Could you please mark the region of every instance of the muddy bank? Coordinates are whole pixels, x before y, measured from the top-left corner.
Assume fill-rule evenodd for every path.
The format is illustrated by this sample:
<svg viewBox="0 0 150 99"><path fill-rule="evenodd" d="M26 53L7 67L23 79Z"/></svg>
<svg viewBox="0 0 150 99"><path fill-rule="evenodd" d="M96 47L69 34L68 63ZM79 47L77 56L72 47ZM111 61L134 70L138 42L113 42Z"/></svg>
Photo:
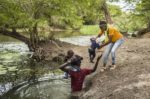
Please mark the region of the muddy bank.
<svg viewBox="0 0 150 99"><path fill-rule="evenodd" d="M150 39L146 38L141 38L143 39L126 39L125 42L117 52L117 68L114 70L106 70L105 72L101 73L100 70L101 65L102 66L101 61L98 68L98 69L93 77L90 78L91 84L92 84L89 90L84 90L77 94L82 99L136 99L134 98L141 99L149 99L150 97L150 79L149 81L150 75ZM84 57L83 66L88 68L92 67L93 64L89 64L88 59L88 57L85 51L88 48L74 48L78 54L79 52L79 54ZM85 54L83 53L84 51L85 53Z"/></svg>
<svg viewBox="0 0 150 99"><path fill-rule="evenodd" d="M106 70L104 73L100 72L100 69L102 65L102 62L100 62L99 66L96 72L92 75L87 77L86 80L86 88L82 89L84 90L76 94L75 92L75 96L79 96L80 98L81 99L132 99L136 98L141 99L149 99L150 97L150 79L149 81L150 75L150 48L150 39L145 37L143 38L127 38L125 39L125 43L119 48L116 54L117 54L117 68L114 70ZM64 43L62 48L64 53L69 49L73 49L74 50L76 54L83 56L84 59L81 66L83 68L91 68L95 65L89 62L88 51L87 52L88 46L77 46L70 44ZM101 51L98 51L97 54L101 54ZM110 64L109 62L108 65Z"/></svg>
<svg viewBox="0 0 150 99"><path fill-rule="evenodd" d="M149 99L150 97L150 79L149 81L150 75L150 48L150 39L148 38L140 38L142 39L136 38L126 38L124 43L118 50L116 54L117 54L117 68L114 70L106 70L104 73L100 72L100 69L102 65L102 62L100 62L99 66L95 74L92 75L86 78L86 82L88 83L85 89L82 91L74 95L81 97L79 98L84 99L131 99L135 98L144 99ZM75 46L71 44L63 44L63 48L64 54L68 49L72 49L74 50L76 54L83 56L84 59L81 66L83 68L92 68L94 64L93 64L89 62L88 51L87 52L88 46ZM101 54L101 52L97 52L97 54ZM108 65L110 64L109 62Z"/></svg>

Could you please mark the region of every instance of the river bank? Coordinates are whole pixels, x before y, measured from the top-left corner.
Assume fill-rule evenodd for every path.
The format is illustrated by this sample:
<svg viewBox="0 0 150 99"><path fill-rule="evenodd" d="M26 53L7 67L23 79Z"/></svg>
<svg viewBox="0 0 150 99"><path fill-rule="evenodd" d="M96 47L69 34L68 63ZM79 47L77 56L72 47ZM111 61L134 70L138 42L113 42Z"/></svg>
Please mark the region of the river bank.
<svg viewBox="0 0 150 99"><path fill-rule="evenodd" d="M150 78L149 74L150 70L149 63L150 65L150 39L147 37L142 36L144 37L140 38L125 38L125 42L118 50L116 54L117 54L117 68L114 70L107 70L104 72L100 72L100 69L102 65L102 61L100 61L97 71L93 74L88 76L85 81L85 88L81 91L77 93L73 93L81 99L129 99L140 98L145 99L149 99L150 95L150 90L149 92L150 86L149 87L150 83L149 77ZM83 57L81 68L91 68L95 65L94 64L89 62L88 51L89 50L87 50L89 46L81 46L64 43L62 43L63 47L62 48L65 54L68 49L73 49L75 53ZM103 52L99 51L98 50L97 54L101 54ZM107 64L109 65L111 61L112 60Z"/></svg>
<svg viewBox="0 0 150 99"><path fill-rule="evenodd" d="M117 68L114 70L106 70L105 72L101 73L100 70L101 66L102 66L101 61L96 72L92 77L87 78L87 81L91 81L91 85L88 91L86 89L82 91L77 94L80 98L81 99L136 99L134 98L143 99L149 99L150 95L150 79L149 81L150 75L150 49L150 39L148 38L134 38L128 39L126 37L125 42L118 50L116 54L117 54ZM82 67L89 68L93 67L93 64L91 64L87 61L89 60L87 55L85 51L87 51L87 48L82 47L79 48L74 48L75 52L84 57L83 64L82 62Z"/></svg>

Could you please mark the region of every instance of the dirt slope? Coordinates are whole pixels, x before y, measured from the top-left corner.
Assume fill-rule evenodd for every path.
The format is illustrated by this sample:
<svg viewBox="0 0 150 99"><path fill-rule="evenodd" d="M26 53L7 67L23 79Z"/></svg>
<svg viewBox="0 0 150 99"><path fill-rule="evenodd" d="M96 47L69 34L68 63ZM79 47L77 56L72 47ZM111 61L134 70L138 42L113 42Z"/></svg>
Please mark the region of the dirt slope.
<svg viewBox="0 0 150 99"><path fill-rule="evenodd" d="M117 54L117 68L114 70L106 70L104 73L100 72L100 67L102 66L101 61L98 68L95 75L90 78L89 76L89 78L92 83L92 86L88 89L90 90L84 90L78 93L78 97L79 95L81 99L150 99L150 39L148 38L144 38L140 39L126 39L124 44L118 49ZM72 48L76 53L84 57L82 68L92 68L94 64L89 63L89 60L87 50L88 47L75 47L73 48Z"/></svg>

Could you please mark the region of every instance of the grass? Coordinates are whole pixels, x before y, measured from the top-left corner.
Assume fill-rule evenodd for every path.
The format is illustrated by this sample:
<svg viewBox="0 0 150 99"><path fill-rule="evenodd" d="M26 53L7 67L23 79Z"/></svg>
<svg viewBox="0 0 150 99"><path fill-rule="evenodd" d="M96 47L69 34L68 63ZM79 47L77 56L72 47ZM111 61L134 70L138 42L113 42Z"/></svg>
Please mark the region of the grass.
<svg viewBox="0 0 150 99"><path fill-rule="evenodd" d="M94 35L98 34L100 29L99 29L98 25L84 25L80 30L81 34L88 35Z"/></svg>

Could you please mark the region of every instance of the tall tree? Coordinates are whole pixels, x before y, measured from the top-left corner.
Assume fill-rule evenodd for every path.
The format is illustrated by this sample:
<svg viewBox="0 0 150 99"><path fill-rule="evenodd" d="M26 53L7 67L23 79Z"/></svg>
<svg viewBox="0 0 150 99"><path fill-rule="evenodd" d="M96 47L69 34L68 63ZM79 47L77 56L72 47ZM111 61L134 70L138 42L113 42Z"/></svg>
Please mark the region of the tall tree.
<svg viewBox="0 0 150 99"><path fill-rule="evenodd" d="M106 21L110 24L114 24L113 23L109 10L107 5L106 0L103 0L101 6L102 4L101 8L104 13Z"/></svg>
<svg viewBox="0 0 150 99"><path fill-rule="evenodd" d="M139 18L145 22L146 25L147 23L147 28L139 31L138 34L141 35L146 33L150 31L150 13L149 15L150 11L150 1L148 0L139 0L141 1L137 3L136 6L136 15L141 17Z"/></svg>
<svg viewBox="0 0 150 99"><path fill-rule="evenodd" d="M50 26L52 22L59 19L64 20L65 23L67 24L74 25L73 23L77 22L74 20L81 20L77 13L76 7L74 4L74 0L0 0L0 17L2 21L0 23L0 34L1 34L13 37L20 40L24 42L29 46L30 50L32 50L34 51L38 45L39 39L39 34L40 32L38 28L39 27L39 23L45 21L49 22ZM21 32L25 32L29 34L29 36L22 35L22 34L17 31L20 29L23 31ZM51 21L50 21L52 17L55 17L55 19ZM53 27L55 25L53 24L52 24Z"/></svg>

